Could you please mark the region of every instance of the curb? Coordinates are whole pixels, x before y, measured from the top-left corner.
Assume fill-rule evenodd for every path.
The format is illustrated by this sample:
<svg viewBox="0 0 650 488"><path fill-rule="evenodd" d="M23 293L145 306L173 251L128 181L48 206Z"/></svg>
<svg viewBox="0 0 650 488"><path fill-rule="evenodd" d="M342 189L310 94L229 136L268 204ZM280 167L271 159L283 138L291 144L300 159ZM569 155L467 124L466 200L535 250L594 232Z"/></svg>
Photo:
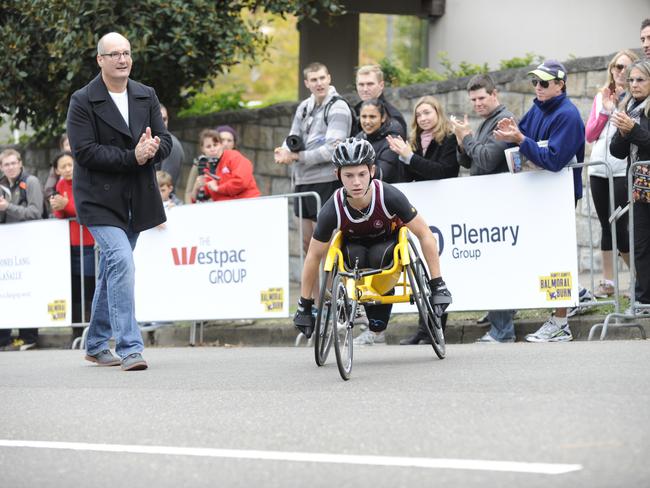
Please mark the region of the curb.
<svg viewBox="0 0 650 488"><path fill-rule="evenodd" d="M276 346L292 346L296 344L297 334L289 319L274 320L214 322L205 324L203 335L203 342L199 345L199 331L197 326L196 345L211 346L259 347ZM189 347L191 324L186 321L143 333L146 346L173 347ZM448 321L445 337L448 344L460 344L473 343L489 330L489 325L479 325L472 321ZM397 345L400 339L414 334L417 329L417 317L413 314L393 316L390 325L386 332L386 344ZM40 329L38 348L69 348L71 343L71 328L58 328L56 329ZM583 341L587 340L591 326L604 322L605 316L588 315L571 318L569 322L574 340ZM606 340L632 340L641 338L640 331L634 327L621 327L609 326ZM515 320L515 330L517 342L523 341L526 334L536 331L542 323L539 319ZM650 336L650 318L644 318L639 321L643 326L647 336ZM600 339L600 329L595 336L595 340ZM304 346L306 342L303 336L300 344Z"/></svg>

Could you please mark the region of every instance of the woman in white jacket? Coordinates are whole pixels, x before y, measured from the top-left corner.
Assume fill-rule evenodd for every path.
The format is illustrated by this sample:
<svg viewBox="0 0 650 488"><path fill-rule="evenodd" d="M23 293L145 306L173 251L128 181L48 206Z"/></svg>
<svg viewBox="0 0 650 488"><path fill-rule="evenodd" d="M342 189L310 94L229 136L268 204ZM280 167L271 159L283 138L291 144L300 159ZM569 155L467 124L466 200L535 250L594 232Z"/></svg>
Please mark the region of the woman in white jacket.
<svg viewBox="0 0 650 488"><path fill-rule="evenodd" d="M588 166L592 197L601 226L601 244L603 271L603 277L594 293L596 297L606 297L614 294L613 269L613 252L611 228L608 220L613 210L619 206L625 206L627 201L626 174L627 162L611 155L609 151L610 142L617 129L610 121L610 117L617 109L619 103L625 95L625 74L627 66L638 60L638 56L630 50L624 50L617 53L608 64L607 75L607 82L595 96L590 115L586 125L586 141L593 143L590 161L604 162L611 168L614 179L614 209L609 208L610 195L606 169L601 165ZM624 260L629 267L629 240L627 215L617 221L616 229L617 249Z"/></svg>

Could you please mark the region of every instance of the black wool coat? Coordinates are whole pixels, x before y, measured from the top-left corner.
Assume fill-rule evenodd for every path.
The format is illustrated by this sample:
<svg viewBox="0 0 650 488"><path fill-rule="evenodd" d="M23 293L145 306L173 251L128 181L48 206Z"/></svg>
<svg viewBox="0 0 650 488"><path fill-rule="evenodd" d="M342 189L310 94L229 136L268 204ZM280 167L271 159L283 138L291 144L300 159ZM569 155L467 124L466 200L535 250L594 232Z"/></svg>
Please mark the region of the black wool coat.
<svg viewBox="0 0 650 488"><path fill-rule="evenodd" d="M87 226L102 225L119 227L126 230L130 216L134 232L139 232L155 226L165 221L165 214L155 175L155 164L167 157L171 150L172 140L162 120L159 103L154 89L129 79L127 89L128 96L129 122L128 126L114 103L100 74L87 85L72 95L67 116L67 131L75 162L73 178L73 193L79 222ZM153 136L158 136L161 142L157 154L144 165L138 165L135 156L135 147L148 126Z"/></svg>

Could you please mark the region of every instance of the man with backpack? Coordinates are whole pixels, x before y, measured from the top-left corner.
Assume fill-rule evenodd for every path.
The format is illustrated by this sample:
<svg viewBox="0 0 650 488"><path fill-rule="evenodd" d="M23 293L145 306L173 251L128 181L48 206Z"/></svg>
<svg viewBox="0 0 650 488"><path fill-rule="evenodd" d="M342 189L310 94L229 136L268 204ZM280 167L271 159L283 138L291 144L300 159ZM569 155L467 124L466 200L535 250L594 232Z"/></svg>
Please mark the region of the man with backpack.
<svg viewBox="0 0 650 488"><path fill-rule="evenodd" d="M338 143L349 137L353 123L353 113L346 101L340 97L331 82L331 77L326 66L320 63L311 63L303 71L305 86L311 91L311 96L299 104L294 117L289 135L281 147L275 148L275 163L293 165L293 178L296 192L316 191L320 196L323 205L341 185L331 166L331 158ZM318 210L314 197L295 199L294 210L296 217L302 218L303 240L303 249L307 251L314 229Z"/></svg>
<svg viewBox="0 0 650 488"><path fill-rule="evenodd" d="M3 175L0 179L0 224L42 219L43 214L43 192L39 180L34 176L30 175L24 170L20 153L13 149L6 149L0 153L0 170ZM36 346L38 335L38 329L32 328L20 329L18 338L11 340L11 329L0 329L0 350L13 350L24 351Z"/></svg>

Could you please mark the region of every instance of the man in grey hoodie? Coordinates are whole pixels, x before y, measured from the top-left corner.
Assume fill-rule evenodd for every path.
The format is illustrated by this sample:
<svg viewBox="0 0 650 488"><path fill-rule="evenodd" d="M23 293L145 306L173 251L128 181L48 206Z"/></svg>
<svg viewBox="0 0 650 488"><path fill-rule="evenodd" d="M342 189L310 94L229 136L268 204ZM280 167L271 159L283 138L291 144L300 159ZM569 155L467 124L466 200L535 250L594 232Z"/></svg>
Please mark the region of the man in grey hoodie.
<svg viewBox="0 0 650 488"><path fill-rule="evenodd" d="M293 165L293 177L296 192L316 191L320 196L323 205L341 185L331 165L331 159L337 144L349 136L352 123L352 116L349 106L338 94L335 87L331 85L331 77L326 66L320 63L312 63L303 70L305 86L311 91L311 96L299 104L294 117L289 135L281 147L274 150L275 163ZM303 247L307 251L316 222L317 210L314 197L295 199L294 214L302 217Z"/></svg>

